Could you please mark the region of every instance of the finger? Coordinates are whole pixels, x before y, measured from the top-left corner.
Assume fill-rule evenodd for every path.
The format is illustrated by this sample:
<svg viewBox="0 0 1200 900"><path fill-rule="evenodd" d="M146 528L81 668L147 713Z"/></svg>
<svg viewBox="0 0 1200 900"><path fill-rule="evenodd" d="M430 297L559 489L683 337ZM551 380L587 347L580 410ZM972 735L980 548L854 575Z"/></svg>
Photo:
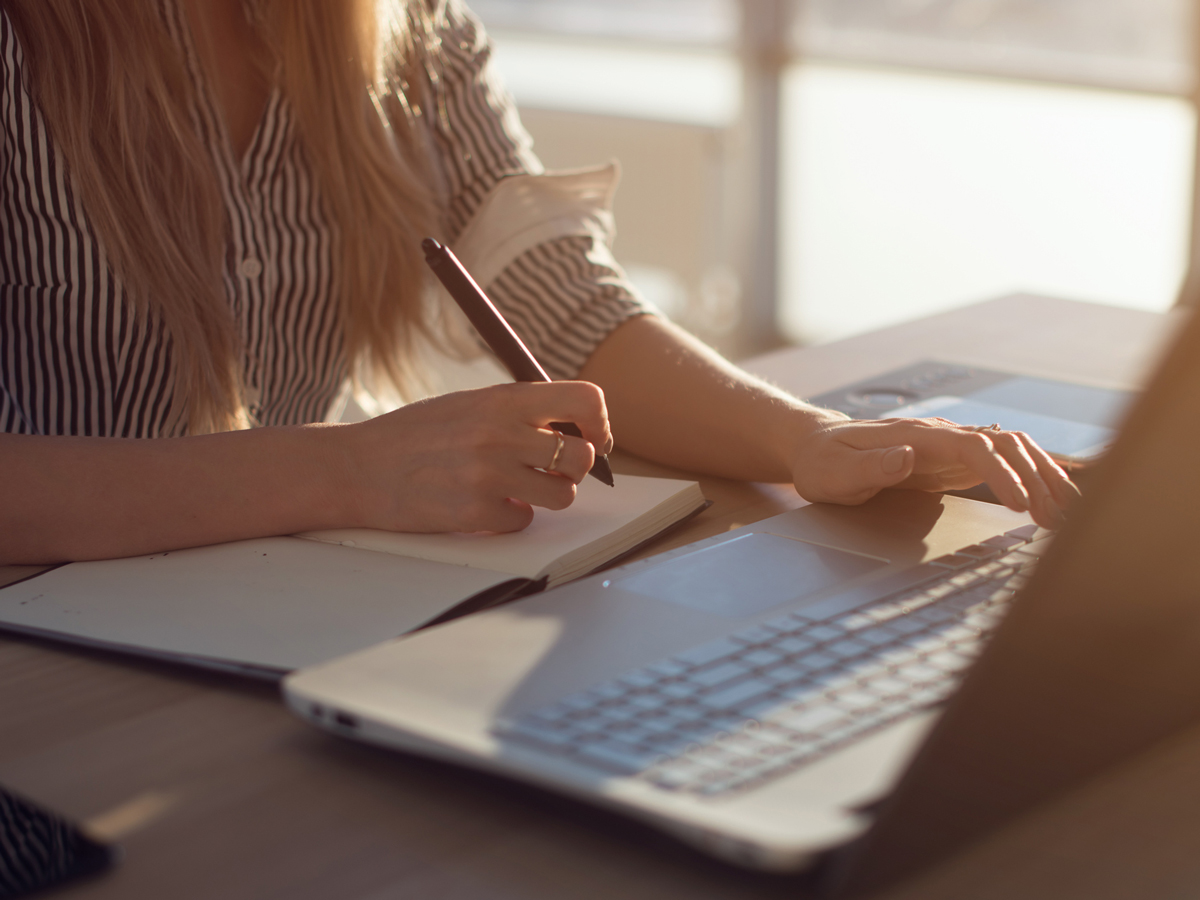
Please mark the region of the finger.
<svg viewBox="0 0 1200 900"><path fill-rule="evenodd" d="M854 456L853 467L857 472L857 484L848 492L854 499L843 502L863 503L881 490L899 484L912 474L915 464L915 453L912 447L905 445L856 452Z"/></svg>
<svg viewBox="0 0 1200 900"><path fill-rule="evenodd" d="M554 510L565 509L571 505L576 495L576 485L570 479L554 473L546 473L526 466L518 465L508 471L494 473L488 490L463 505L456 530L508 532L523 530L534 520L534 507Z"/></svg>
<svg viewBox="0 0 1200 900"><path fill-rule="evenodd" d="M502 497L488 502L478 502L463 511L458 522L450 529L467 533L486 532L507 533L525 530L534 520L534 511L531 505L518 499Z"/></svg>
<svg viewBox="0 0 1200 900"><path fill-rule="evenodd" d="M813 471L796 487L805 499L855 505L865 502L883 489L896 485L911 475L916 460L912 447L905 446L860 450L838 443L824 459L820 471Z"/></svg>
<svg viewBox="0 0 1200 900"><path fill-rule="evenodd" d="M968 433L947 431L946 434L953 437L959 446L962 462L988 485L999 500L1011 509L1023 512L1030 511L1030 497L1020 478L1006 459L997 452L991 438L981 433L973 432Z"/></svg>
<svg viewBox="0 0 1200 900"><path fill-rule="evenodd" d="M998 432L985 435L992 441L994 449L1003 456L1019 477L1030 498L1030 511L1035 521L1046 528L1060 528L1064 520L1062 511L1027 448L1028 436L1012 432Z"/></svg>
<svg viewBox="0 0 1200 900"><path fill-rule="evenodd" d="M540 428L533 432L534 441L529 454L523 461L527 466L560 476L577 484L582 481L594 464L595 452L592 445L581 438L561 434L553 429Z"/></svg>
<svg viewBox="0 0 1200 900"><path fill-rule="evenodd" d="M576 495L576 483L569 478L557 473L549 473L525 467L523 472L517 475L511 480L509 489L511 498L525 502L533 506L553 510L565 509L572 504Z"/></svg>
<svg viewBox="0 0 1200 900"><path fill-rule="evenodd" d="M1034 462L1043 480L1048 486L1060 509L1067 510L1081 497L1081 493L1070 477L1045 450L1026 434L1017 432L1031 458Z"/></svg>
<svg viewBox="0 0 1200 900"><path fill-rule="evenodd" d="M542 428L553 422L570 422L578 427L584 439L595 447L611 449L612 439L603 392L598 386L587 382L529 383L511 386L515 412L528 423Z"/></svg>
<svg viewBox="0 0 1200 900"><path fill-rule="evenodd" d="M575 500L577 486L570 479L554 473L547 473L522 465L515 465L506 470L493 472L487 490L466 505L461 518L472 526L468 530L512 531L526 528L533 518L532 506L553 510L565 509Z"/></svg>

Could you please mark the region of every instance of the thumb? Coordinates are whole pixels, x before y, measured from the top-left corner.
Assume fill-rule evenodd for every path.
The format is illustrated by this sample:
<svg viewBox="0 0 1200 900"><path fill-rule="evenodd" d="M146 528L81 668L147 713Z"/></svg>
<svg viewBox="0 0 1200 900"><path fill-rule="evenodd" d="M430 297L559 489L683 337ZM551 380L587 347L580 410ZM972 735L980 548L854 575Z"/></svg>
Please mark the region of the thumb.
<svg viewBox="0 0 1200 900"><path fill-rule="evenodd" d="M894 447L855 451L847 471L854 483L846 502L857 503L865 502L881 490L896 485L910 476L915 464L915 452L911 446L903 445Z"/></svg>
<svg viewBox="0 0 1200 900"><path fill-rule="evenodd" d="M877 469L880 487L890 487L908 478L912 473L915 463L915 452L911 446L905 445L900 445L888 448L882 448L869 452L875 457L873 461Z"/></svg>
<svg viewBox="0 0 1200 900"><path fill-rule="evenodd" d="M908 445L861 450L843 445L834 457L826 460L826 477L803 485L797 480L797 489L806 499L856 505L867 501L882 489L898 484L911 474L915 465L915 451Z"/></svg>

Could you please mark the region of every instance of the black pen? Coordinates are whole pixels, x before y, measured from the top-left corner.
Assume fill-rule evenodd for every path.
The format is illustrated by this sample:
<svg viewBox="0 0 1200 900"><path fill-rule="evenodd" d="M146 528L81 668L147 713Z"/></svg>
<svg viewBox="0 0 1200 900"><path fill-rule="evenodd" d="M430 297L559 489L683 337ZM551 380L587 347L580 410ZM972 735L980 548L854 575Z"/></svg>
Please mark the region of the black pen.
<svg viewBox="0 0 1200 900"><path fill-rule="evenodd" d="M517 381L532 382L551 382L549 377L508 323L450 249L431 238L427 238L421 243L427 263L486 343ZM614 486L613 475L606 456L597 453L590 474L609 486ZM576 424L554 422L549 426L565 435L583 437Z"/></svg>

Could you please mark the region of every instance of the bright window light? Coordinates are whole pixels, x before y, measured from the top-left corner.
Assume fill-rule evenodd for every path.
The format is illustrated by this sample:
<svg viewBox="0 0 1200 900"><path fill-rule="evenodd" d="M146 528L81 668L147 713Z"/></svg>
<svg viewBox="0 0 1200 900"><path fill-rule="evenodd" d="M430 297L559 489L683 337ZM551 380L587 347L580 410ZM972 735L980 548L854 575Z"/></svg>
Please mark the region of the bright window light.
<svg viewBox="0 0 1200 900"><path fill-rule="evenodd" d="M1034 291L1162 311L1172 304L1186 266L1194 121L1190 106L1180 99L976 79L813 64L795 68L787 82L785 108L781 319L786 333L795 339L826 340L1016 290Z"/></svg>

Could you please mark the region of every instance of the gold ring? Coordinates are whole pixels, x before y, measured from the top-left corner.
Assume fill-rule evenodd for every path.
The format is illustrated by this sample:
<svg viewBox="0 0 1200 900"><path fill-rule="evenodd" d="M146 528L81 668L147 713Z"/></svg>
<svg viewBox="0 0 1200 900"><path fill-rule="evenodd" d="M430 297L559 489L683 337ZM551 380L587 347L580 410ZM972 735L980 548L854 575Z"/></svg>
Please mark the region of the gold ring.
<svg viewBox="0 0 1200 900"><path fill-rule="evenodd" d="M555 471L565 444L562 434L556 431L553 431L557 440L557 444L552 458L549 464L545 467L544 471L551 472Z"/></svg>

